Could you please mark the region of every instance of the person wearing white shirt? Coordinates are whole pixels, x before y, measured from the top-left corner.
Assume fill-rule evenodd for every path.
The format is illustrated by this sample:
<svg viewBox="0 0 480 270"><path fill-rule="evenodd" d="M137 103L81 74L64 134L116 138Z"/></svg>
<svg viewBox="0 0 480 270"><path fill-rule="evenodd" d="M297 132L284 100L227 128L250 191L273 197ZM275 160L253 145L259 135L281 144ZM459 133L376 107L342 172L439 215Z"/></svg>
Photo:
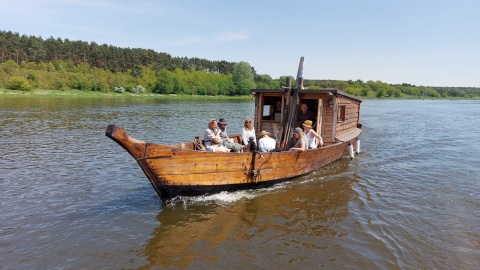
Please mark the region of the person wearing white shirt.
<svg viewBox="0 0 480 270"><path fill-rule="evenodd" d="M308 142L308 149L315 149L319 147L319 146L323 146L324 144L322 137L318 134L312 129L312 121L310 120L305 120L303 124L304 132L307 138ZM318 143L317 141L318 138Z"/></svg>
<svg viewBox="0 0 480 270"><path fill-rule="evenodd" d="M242 129L242 138L244 146L249 144L249 138L253 137L256 146L256 136L254 127L252 121L248 116L245 120L244 125Z"/></svg>
<svg viewBox="0 0 480 270"><path fill-rule="evenodd" d="M267 131L262 131L260 134L260 138L258 142L259 153L260 152L270 152L274 150L276 146L276 142L273 138L269 137L271 136L271 133Z"/></svg>

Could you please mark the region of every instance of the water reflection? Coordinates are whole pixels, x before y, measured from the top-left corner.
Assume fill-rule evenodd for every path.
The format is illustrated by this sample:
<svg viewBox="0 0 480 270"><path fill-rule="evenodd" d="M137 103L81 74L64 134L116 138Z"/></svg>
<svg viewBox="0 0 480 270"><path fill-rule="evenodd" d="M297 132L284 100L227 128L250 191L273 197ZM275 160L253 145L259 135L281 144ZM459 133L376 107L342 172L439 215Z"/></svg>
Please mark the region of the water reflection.
<svg viewBox="0 0 480 270"><path fill-rule="evenodd" d="M163 207L157 218L160 224L154 231L144 250L148 263L140 269L148 269L158 266L167 267L173 266L184 267L194 264L198 266L231 262L229 266L236 261L240 264L247 258L254 258L258 256L258 249L262 248L262 257L270 253L280 255L274 260L287 262L296 256L294 250L299 247L314 250L328 249L329 244L325 237L344 237L349 234L341 228L340 223L348 214L348 203L358 197L352 186L359 181L356 176L348 172L348 161L340 161L324 169L300 178L293 182L277 186L269 190L262 190L225 194L223 198L209 199L202 198L197 201L185 201ZM284 253L285 249L292 250L292 254ZM236 201L230 203L231 197L237 197ZM243 259L238 259L239 253Z"/></svg>

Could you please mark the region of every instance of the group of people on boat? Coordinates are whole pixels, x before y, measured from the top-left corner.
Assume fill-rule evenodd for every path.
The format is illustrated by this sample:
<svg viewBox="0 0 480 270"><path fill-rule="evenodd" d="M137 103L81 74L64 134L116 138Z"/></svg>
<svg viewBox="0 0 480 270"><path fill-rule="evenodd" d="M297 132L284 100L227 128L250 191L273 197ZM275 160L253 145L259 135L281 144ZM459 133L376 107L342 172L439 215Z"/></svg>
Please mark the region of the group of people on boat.
<svg viewBox="0 0 480 270"><path fill-rule="evenodd" d="M296 145L292 148L289 150L315 149L324 145L323 139L313 128L313 122L310 120L305 120L302 125L303 129L303 130L299 127L295 128L294 133L297 139L297 141Z"/></svg>
<svg viewBox="0 0 480 270"><path fill-rule="evenodd" d="M317 115L313 112L308 110L308 106L305 102L300 105L300 111L297 119L298 123L302 123L302 128L298 127L294 130L294 136L296 137L297 141L296 145L292 148L295 150L310 149L315 149L324 145L323 138L315 131Z"/></svg>
<svg viewBox="0 0 480 270"><path fill-rule="evenodd" d="M226 130L227 122L224 118L219 118L218 123L216 119L211 119L209 122L208 127L205 131L204 136L204 140L205 146L207 151L214 152L243 152L245 146L234 142L233 139L229 138Z"/></svg>
<svg viewBox="0 0 480 270"><path fill-rule="evenodd" d="M242 128L242 143L236 143L233 139L228 136L226 129L228 123L225 118L221 118L217 121L216 119L210 119L208 126L204 133L204 143L207 151L214 152L243 152L249 144L257 145L255 130L253 126L252 119L247 117ZM276 143L273 137L272 140Z"/></svg>
<svg viewBox="0 0 480 270"><path fill-rule="evenodd" d="M226 129L228 123L225 118L221 118L217 121L216 119L210 119L208 126L204 133L204 140L206 151L215 152L243 152L248 145L253 146L253 150L257 150L261 152L267 152L272 151L276 148L277 142L271 136L270 132L262 131L260 134L258 142L258 150L257 147L257 142L255 130L251 118L247 117L244 122L244 126L242 128L242 143L236 143L233 139L228 136Z"/></svg>
<svg viewBox="0 0 480 270"><path fill-rule="evenodd" d="M206 151L213 152L244 152L247 146L250 146L250 150L256 150L260 152L265 152L280 151L278 143L275 139L271 137L271 133L267 131L261 131L258 135L258 144L256 133L251 118L247 117L242 128L242 142L238 143L228 136L226 129L228 123L225 118L221 118L217 121L216 119L210 119L208 126L204 133L204 142ZM296 127L293 133L296 140L295 145L288 150L290 151L305 151L309 149L315 149L324 144L321 136L313 130L313 120L304 120L302 126L304 128ZM306 104L302 104L301 109L303 110L302 106Z"/></svg>

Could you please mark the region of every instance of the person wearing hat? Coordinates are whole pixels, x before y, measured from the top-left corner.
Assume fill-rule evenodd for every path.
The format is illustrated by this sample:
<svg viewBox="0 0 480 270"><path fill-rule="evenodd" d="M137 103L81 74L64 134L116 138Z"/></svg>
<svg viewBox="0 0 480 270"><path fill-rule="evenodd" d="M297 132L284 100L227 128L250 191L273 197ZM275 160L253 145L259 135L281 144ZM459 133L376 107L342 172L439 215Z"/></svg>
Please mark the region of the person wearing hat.
<svg viewBox="0 0 480 270"><path fill-rule="evenodd" d="M207 151L212 152L230 152L230 149L227 148L222 145L222 140L220 137L220 129L218 129L218 125L216 119L211 119L208 124L208 126L204 133L204 138L206 149Z"/></svg>
<svg viewBox="0 0 480 270"><path fill-rule="evenodd" d="M305 134L301 128L300 127L296 127L294 131L294 135L297 140L296 145L295 143L294 147L290 148L289 151L298 151L302 152L307 150L308 148L308 142Z"/></svg>
<svg viewBox="0 0 480 270"><path fill-rule="evenodd" d="M321 136L315 132L312 128L312 121L308 120L305 120L303 124L304 132L306 136L308 143L308 149L315 149L319 146L317 145L323 146L323 140ZM318 138L318 142L317 144L317 140Z"/></svg>
<svg viewBox="0 0 480 270"><path fill-rule="evenodd" d="M262 131L259 136L260 138L258 141L259 152L270 152L274 150L276 146L276 142L273 138L269 137L271 136L271 133L267 131Z"/></svg>
<svg viewBox="0 0 480 270"><path fill-rule="evenodd" d="M224 146L234 152L242 152L244 146L240 144L234 142L233 139L229 138L226 129L226 127L228 124L225 118L220 118L218 122L220 131L220 137L222 140Z"/></svg>

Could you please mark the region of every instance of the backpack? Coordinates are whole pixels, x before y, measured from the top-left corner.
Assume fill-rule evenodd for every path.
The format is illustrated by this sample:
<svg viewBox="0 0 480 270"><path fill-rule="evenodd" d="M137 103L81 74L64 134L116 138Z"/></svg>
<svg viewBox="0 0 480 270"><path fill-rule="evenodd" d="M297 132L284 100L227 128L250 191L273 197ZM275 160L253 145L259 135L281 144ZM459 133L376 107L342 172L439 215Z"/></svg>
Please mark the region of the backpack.
<svg viewBox="0 0 480 270"><path fill-rule="evenodd" d="M202 140L198 136L193 139L194 150L205 151L206 151L206 149L204 145L203 144Z"/></svg>

